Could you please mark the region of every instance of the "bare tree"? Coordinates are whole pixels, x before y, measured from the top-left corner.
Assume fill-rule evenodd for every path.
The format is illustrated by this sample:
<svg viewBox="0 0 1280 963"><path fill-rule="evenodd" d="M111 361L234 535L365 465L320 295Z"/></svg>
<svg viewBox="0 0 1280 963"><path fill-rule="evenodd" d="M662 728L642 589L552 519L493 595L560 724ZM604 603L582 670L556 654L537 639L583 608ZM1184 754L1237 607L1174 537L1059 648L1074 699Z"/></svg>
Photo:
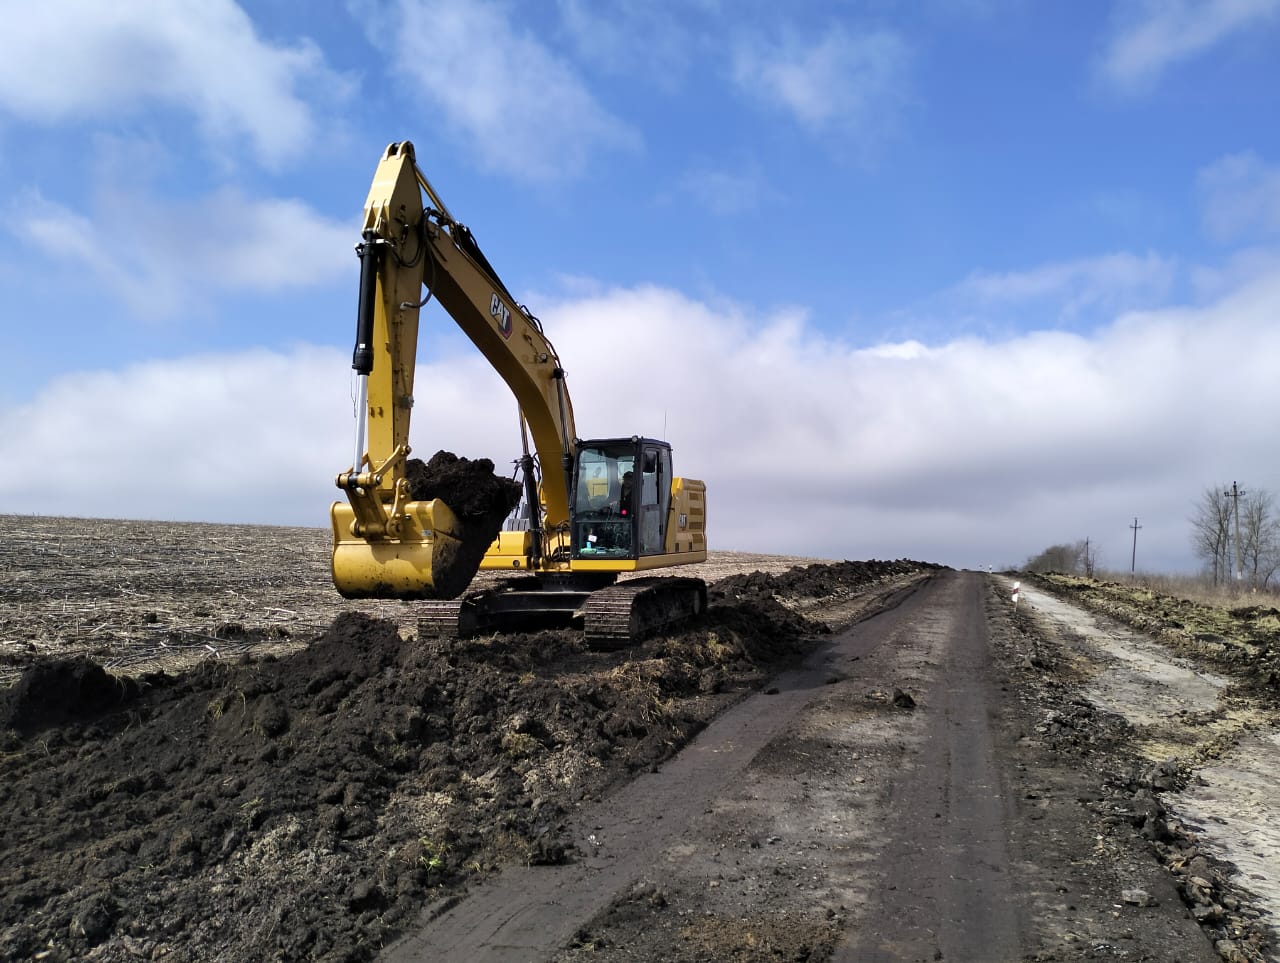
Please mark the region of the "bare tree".
<svg viewBox="0 0 1280 963"><path fill-rule="evenodd" d="M1280 518L1277 514L1274 496L1269 491L1253 489L1242 501L1240 509L1240 547L1241 565L1254 589L1265 589L1280 567Z"/></svg>
<svg viewBox="0 0 1280 963"><path fill-rule="evenodd" d="M1211 572L1214 585L1230 580L1230 525L1232 518L1232 504L1222 484L1204 490L1191 515L1193 545L1197 555Z"/></svg>

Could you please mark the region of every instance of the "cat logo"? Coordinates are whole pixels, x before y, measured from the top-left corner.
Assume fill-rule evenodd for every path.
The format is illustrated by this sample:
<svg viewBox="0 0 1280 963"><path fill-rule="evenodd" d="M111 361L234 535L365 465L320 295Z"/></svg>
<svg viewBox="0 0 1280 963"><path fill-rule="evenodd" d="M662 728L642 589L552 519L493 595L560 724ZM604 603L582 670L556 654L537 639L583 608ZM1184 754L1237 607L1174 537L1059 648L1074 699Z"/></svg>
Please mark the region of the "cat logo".
<svg viewBox="0 0 1280 963"><path fill-rule="evenodd" d="M500 332L504 338L509 338L512 331L512 321L510 312L495 291L491 297L490 313L497 323Z"/></svg>

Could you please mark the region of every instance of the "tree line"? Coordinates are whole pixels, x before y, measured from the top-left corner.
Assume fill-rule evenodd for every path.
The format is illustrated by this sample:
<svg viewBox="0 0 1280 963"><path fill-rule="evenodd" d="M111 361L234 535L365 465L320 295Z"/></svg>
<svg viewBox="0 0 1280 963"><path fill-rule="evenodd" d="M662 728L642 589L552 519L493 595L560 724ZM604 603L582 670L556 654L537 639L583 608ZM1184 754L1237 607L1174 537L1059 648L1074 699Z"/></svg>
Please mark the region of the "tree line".
<svg viewBox="0 0 1280 963"><path fill-rule="evenodd" d="M1091 546L1089 540L1085 539L1069 544L1052 545L1034 557L1029 558L1023 567L1025 571L1040 573L1049 573L1082 574L1092 578L1096 561L1096 552Z"/></svg>

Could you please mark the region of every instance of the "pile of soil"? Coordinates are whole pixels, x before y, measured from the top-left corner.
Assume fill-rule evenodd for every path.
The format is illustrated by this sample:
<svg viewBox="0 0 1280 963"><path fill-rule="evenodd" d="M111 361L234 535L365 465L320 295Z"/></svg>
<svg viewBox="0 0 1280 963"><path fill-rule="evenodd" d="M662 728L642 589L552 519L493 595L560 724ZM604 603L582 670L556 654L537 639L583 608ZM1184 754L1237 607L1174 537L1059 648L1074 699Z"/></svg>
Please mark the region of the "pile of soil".
<svg viewBox="0 0 1280 963"><path fill-rule="evenodd" d="M846 561L832 563L817 563L794 567L783 573L770 574L757 571L728 577L715 583L714 588L719 597L778 596L797 598L822 598L843 594L886 580L928 571L941 570L944 566L907 560L887 561Z"/></svg>
<svg viewBox="0 0 1280 963"><path fill-rule="evenodd" d="M74 959L365 960L413 920L425 901L455 891L511 861L543 863L575 858L560 835L565 818L582 801L674 754L716 714L807 651L824 628L794 615L760 585L727 594L718 583L708 612L686 631L649 640L626 654L590 652L576 633L560 631L441 643L402 639L393 623L355 612L342 615L305 649L288 657L205 663L186 674L120 682L90 663L39 662L4 696L0 759L0 958ZM853 585L870 577L856 562L829 572L813 569L794 584Z"/></svg>
<svg viewBox="0 0 1280 963"><path fill-rule="evenodd" d="M38 663L25 671L13 687L0 691L0 730L13 730L26 734L53 726L65 725L92 718L126 704L137 696L140 690L139 681L111 676L98 664L84 656L64 660Z"/></svg>
<svg viewBox="0 0 1280 963"><path fill-rule="evenodd" d="M438 542L432 562L433 598L454 598L464 592L477 573L483 556L501 529L502 523L516 506L521 496L521 486L513 480L494 475L494 462L485 458L471 460L441 449L426 462L410 458L405 466L412 499L419 501L441 499L457 517L460 524L460 542L451 554L443 550L444 542Z"/></svg>

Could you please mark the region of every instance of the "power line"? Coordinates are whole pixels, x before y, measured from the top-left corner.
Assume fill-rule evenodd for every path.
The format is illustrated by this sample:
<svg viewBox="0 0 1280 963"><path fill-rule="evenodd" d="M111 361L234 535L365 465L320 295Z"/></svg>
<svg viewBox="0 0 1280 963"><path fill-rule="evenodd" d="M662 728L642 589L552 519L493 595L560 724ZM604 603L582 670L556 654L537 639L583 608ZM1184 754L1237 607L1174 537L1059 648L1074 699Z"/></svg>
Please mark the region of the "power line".
<svg viewBox="0 0 1280 963"><path fill-rule="evenodd" d="M1131 580L1136 576L1136 552L1137 532L1142 527L1138 523L1138 519L1136 516L1133 523L1130 527L1133 531L1133 547L1131 561Z"/></svg>

